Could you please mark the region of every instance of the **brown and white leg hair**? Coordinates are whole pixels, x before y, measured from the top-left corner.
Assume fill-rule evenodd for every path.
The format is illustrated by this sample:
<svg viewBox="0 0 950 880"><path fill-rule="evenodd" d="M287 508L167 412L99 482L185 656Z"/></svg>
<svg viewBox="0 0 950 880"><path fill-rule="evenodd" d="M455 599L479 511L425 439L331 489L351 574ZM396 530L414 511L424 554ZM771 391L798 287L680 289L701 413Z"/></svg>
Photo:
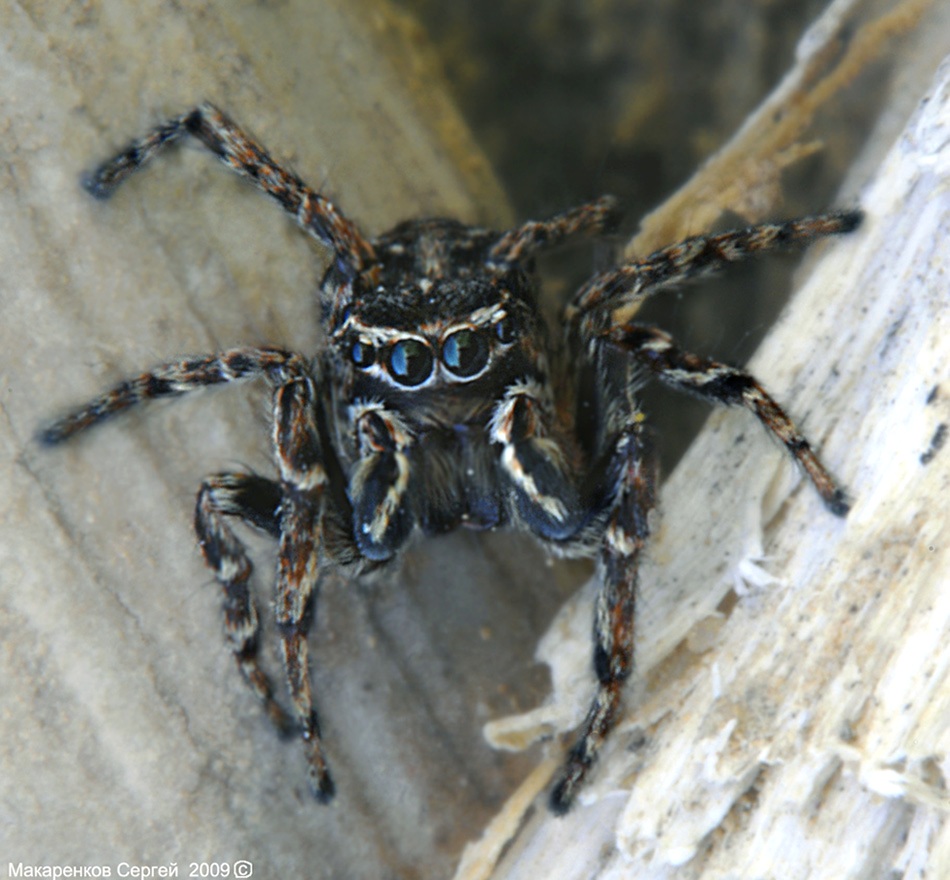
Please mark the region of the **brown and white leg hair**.
<svg viewBox="0 0 950 880"><path fill-rule="evenodd" d="M572 333L593 341L605 327L628 321L642 301L658 291L722 269L729 264L744 261L770 251L804 246L821 237L852 232L862 220L861 211L839 211L771 223L766 223L716 234L695 236L661 249L642 259L630 261L596 275L580 288L565 310L565 318L573 328Z"/></svg>
<svg viewBox="0 0 950 880"><path fill-rule="evenodd" d="M511 384L495 408L489 426L489 437L499 452L500 466L513 491L518 516L538 537L555 542L569 540L575 536L585 516L577 486L578 474L560 436L556 432L553 409L545 385L535 380L526 379Z"/></svg>
<svg viewBox="0 0 950 880"><path fill-rule="evenodd" d="M649 533L649 514L655 504L657 474L656 461L641 415L635 412L615 443L609 474L614 487L613 500L605 528L599 563L601 587L596 603L594 625L594 666L598 681L597 690L578 739L569 753L560 778L550 796L551 810L558 815L566 813L595 760L602 745L618 720L623 686L633 669L638 570L641 552Z"/></svg>
<svg viewBox="0 0 950 880"><path fill-rule="evenodd" d="M627 324L613 329L605 336L615 345L631 354L661 381L683 391L693 393L711 402L727 405L742 405L753 413L772 436L779 440L788 452L800 465L830 511L838 516L845 516L850 508L846 494L836 483L799 430L781 407L752 375L745 371L680 349L669 334L655 328L632 324Z"/></svg>
<svg viewBox="0 0 950 880"><path fill-rule="evenodd" d="M281 650L291 702L305 748L311 792L323 803L332 798L335 788L328 769L313 699L308 657L307 634L313 617L313 604L323 554L322 525L327 478L316 419L318 409L313 379L305 372L286 378L274 391L273 437L281 480L280 536L275 597L275 616L281 639Z"/></svg>
<svg viewBox="0 0 950 880"><path fill-rule="evenodd" d="M206 562L223 588L225 634L230 644L240 671L251 689L262 703L268 716L283 735L294 730L294 723L275 699L273 686L260 666L258 656L259 617L249 590L252 565L242 545L225 521L225 517L232 516L263 529L274 535L278 534L281 497L280 487L274 482L255 475L243 473L226 473L206 477L198 493L195 514L195 527L199 546Z"/></svg>
<svg viewBox="0 0 950 880"><path fill-rule="evenodd" d="M409 453L414 440L403 419L397 414L380 403L359 401L349 409L359 458L350 477L349 493L353 509L353 536L361 554L367 559L377 562L389 560L406 540L414 524L413 513L405 502L410 478L410 464Z"/></svg>
<svg viewBox="0 0 950 880"><path fill-rule="evenodd" d="M223 353L186 358L161 365L150 371L122 382L60 418L40 432L39 440L46 445L58 444L130 408L152 399L181 396L213 385L254 379L263 376L278 384L284 375L306 373L306 364L301 356L274 347L232 349Z"/></svg>
<svg viewBox="0 0 950 880"><path fill-rule="evenodd" d="M330 200L309 188L300 178L277 162L251 137L232 120L210 103L205 103L156 127L144 136L135 140L84 178L83 185L94 197L107 199L125 179L148 163L158 152L187 135L194 137L234 172L254 183L260 190L275 200L303 230L332 248L338 258L355 274L376 258L372 246L355 225Z"/></svg>
<svg viewBox="0 0 950 880"><path fill-rule="evenodd" d="M495 264L514 264L526 261L542 250L553 248L572 238L583 235L599 235L613 230L619 220L619 209L615 197L603 196L598 199L563 212L542 221L530 221L505 233L493 247L488 259Z"/></svg>

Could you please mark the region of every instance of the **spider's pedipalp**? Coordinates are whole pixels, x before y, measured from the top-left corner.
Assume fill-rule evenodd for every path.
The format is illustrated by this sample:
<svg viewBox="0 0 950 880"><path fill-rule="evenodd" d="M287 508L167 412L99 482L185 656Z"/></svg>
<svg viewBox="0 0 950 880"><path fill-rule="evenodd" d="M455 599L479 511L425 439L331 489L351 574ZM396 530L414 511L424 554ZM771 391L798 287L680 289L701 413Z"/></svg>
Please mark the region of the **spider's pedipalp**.
<svg viewBox="0 0 950 880"><path fill-rule="evenodd" d="M507 389L495 408L490 425L489 438L498 449L501 468L511 486L515 503L521 519L530 530L543 539L555 542L566 541L575 536L587 517L578 490L578 477L563 445L554 432L553 418L544 386L536 382L524 381L515 383Z"/></svg>
<svg viewBox="0 0 950 880"><path fill-rule="evenodd" d="M359 451L359 458L350 478L349 493L353 507L353 533L356 544L364 557L375 562L389 560L405 542L414 524L412 512L405 500L410 478L409 451L412 445L412 437L397 414L377 405L354 406L353 423Z"/></svg>

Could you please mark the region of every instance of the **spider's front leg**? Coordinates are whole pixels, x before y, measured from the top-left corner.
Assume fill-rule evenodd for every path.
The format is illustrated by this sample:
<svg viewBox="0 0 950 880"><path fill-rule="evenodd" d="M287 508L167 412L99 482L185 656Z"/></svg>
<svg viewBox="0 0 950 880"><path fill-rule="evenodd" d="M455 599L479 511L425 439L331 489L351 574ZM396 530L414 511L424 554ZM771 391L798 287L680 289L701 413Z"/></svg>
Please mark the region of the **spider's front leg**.
<svg viewBox="0 0 950 880"><path fill-rule="evenodd" d="M560 779L551 792L550 807L559 816L569 809L600 748L618 719L622 688L633 667L635 605L640 551L648 535L648 515L655 502L656 465L641 415L624 387L618 394L616 437L608 448L606 473L595 478L596 467L584 480L556 429L552 410L542 383L525 381L513 384L497 404L491 425L491 438L499 449L500 466L509 481L517 514L530 530L563 552L587 552L597 523L602 531L599 569L602 586L595 613L593 664L599 685L577 742L570 752Z"/></svg>
<svg viewBox="0 0 950 880"><path fill-rule="evenodd" d="M597 690L577 741L569 753L560 778L550 793L550 807L555 814L562 815L569 810L601 747L618 720L623 686L633 669L639 558L649 532L648 517L655 504L657 462L641 414L634 409L614 443L607 475L608 492L612 500L603 535L598 569L601 585L595 608L593 664L598 681Z"/></svg>
<svg viewBox="0 0 950 880"><path fill-rule="evenodd" d="M281 206L305 232L332 248L341 264L354 272L373 259L373 248L358 228L326 197L312 190L296 175L270 156L267 151L222 111L206 102L157 126L145 135L130 142L124 149L83 178L83 185L95 198L106 199L130 176L147 164L158 153L186 136L194 137L232 171L249 180Z"/></svg>

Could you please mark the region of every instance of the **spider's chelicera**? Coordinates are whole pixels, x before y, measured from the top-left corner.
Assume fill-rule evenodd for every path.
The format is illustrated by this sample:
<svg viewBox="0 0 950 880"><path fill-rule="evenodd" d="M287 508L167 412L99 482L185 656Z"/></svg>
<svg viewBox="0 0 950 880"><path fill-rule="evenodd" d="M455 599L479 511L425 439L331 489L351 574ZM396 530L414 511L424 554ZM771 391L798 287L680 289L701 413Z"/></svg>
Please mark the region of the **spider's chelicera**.
<svg viewBox="0 0 950 880"><path fill-rule="evenodd" d="M567 811L619 714L622 686L632 669L638 563L655 497L656 471L635 389L651 377L715 403L745 405L797 461L833 514L847 513L846 498L789 418L751 374L682 350L666 332L631 321L638 304L658 290L774 248L853 230L861 219L858 211L831 213L693 238L594 275L562 309L562 339L552 344L539 311L533 257L571 237L604 233L617 222L616 203L607 197L500 234L440 218L404 222L377 238L367 238L334 204L279 164L222 112L206 103L139 138L83 181L90 193L103 199L165 146L189 134L272 198L309 234L331 249L332 259L319 291L326 345L312 358L273 347L247 347L168 363L118 385L46 428L41 440L52 445L144 400L179 395L212 385L262 377L273 387L273 442L277 478L246 472L219 473L204 480L198 493L194 522L202 554L223 588L226 634L245 678L280 728L300 730L314 796L325 802L334 792L311 694L307 657L308 607L324 566L344 567L356 575L392 561L416 529L429 536L465 526L483 529L512 526L531 533L559 555L597 557L602 582L593 624L596 693L549 802L556 813ZM291 713L282 710L258 661L258 617L249 590L251 563L227 521L234 517L272 534L279 542L275 605Z"/></svg>

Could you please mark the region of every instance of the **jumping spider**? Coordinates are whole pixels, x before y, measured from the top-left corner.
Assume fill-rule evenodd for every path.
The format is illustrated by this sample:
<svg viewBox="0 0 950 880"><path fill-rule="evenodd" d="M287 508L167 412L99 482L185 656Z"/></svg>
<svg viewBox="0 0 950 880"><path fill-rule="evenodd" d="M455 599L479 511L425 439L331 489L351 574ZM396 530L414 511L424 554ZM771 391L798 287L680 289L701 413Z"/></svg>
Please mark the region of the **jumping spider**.
<svg viewBox="0 0 950 880"><path fill-rule="evenodd" d="M356 575L392 562L415 529L432 536L463 526L486 529L509 525L532 533L557 555L597 557L602 585L595 611L593 663L598 683L590 710L549 799L554 813L566 812L617 719L622 687L632 668L638 562L655 498L656 468L635 391L651 377L715 403L745 405L798 462L833 515L845 516L848 502L804 437L752 375L683 350L665 332L630 320L637 305L658 290L766 251L853 230L861 219L858 211L836 212L693 238L595 275L578 290L562 311L563 343L551 343L539 312L534 256L575 236L603 234L615 225L619 212L609 196L499 234L446 219L409 220L376 238L367 238L337 207L279 164L220 110L206 103L154 129L98 168L83 184L93 196L104 198L166 146L189 134L274 200L333 256L318 293L326 345L312 358L273 347L248 347L171 362L120 384L50 425L40 439L57 445L110 416L148 399L180 395L211 385L263 377L273 386L273 445L279 476L275 479L248 472L219 473L204 479L197 496L195 526L201 551L224 591L225 631L245 679L279 728L300 730L313 794L325 803L334 793L311 693L307 656L308 605L326 566L343 567ZM292 717L281 708L258 661L258 616L248 589L252 563L226 521L234 516L279 540L275 608Z"/></svg>

